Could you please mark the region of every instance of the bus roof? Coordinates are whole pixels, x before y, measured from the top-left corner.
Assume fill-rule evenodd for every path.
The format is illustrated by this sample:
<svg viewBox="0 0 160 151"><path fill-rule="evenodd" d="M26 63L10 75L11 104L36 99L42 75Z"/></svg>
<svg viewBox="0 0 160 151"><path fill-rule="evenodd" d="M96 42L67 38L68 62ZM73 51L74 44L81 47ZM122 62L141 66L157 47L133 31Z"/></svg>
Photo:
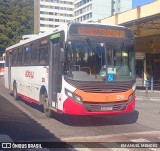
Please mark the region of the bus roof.
<svg viewBox="0 0 160 151"><path fill-rule="evenodd" d="M24 44L26 44L34 40L37 40L44 37L57 32L63 30L67 30L66 27L67 29L67 24L63 24L63 25L58 27L51 31L38 34L37 33L37 37L36 35L28 39L24 40L22 40L18 43L7 48L6 47L6 51L10 50L16 47L20 46Z"/></svg>
<svg viewBox="0 0 160 151"><path fill-rule="evenodd" d="M104 25L108 26L117 27L129 29L129 28L123 26L115 25L106 24L98 23L68 23L70 24L65 23L64 24L58 27L51 31L38 34L28 39L24 40L22 40L18 43L7 48L6 47L6 51L10 50L16 47L20 46L24 44L26 44L34 40L37 40L46 36L48 36L54 33L57 33L59 31L63 31L61 30L67 31L68 26L72 25L73 24L77 24L92 25L100 25L104 26Z"/></svg>
<svg viewBox="0 0 160 151"><path fill-rule="evenodd" d="M76 23L79 24L85 24L98 25L102 25L111 26L114 27L112 26L116 27L127 28L129 28L124 26L118 25L108 24L100 23L96 22L98 23L94 22L96 23L92 22L94 23Z"/></svg>

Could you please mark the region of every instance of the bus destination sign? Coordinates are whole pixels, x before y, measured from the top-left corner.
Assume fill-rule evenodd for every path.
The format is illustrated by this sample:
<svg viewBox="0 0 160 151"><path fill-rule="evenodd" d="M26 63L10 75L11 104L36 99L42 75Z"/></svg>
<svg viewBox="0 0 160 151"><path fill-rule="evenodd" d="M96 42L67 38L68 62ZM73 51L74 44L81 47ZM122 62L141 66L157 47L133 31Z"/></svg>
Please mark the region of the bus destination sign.
<svg viewBox="0 0 160 151"><path fill-rule="evenodd" d="M91 27L77 27L77 34L82 35L97 36L108 37L123 38L125 37L125 32L123 30L117 29L109 29L105 28Z"/></svg>

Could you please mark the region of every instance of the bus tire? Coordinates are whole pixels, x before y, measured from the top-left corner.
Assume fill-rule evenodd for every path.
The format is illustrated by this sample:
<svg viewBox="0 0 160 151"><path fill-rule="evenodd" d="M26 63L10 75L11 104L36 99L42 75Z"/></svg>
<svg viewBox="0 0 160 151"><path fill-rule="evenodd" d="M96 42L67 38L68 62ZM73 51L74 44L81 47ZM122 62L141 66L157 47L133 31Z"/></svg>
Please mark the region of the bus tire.
<svg viewBox="0 0 160 151"><path fill-rule="evenodd" d="M44 112L46 117L51 118L53 117L53 111L48 108L44 108Z"/></svg>
<svg viewBox="0 0 160 151"><path fill-rule="evenodd" d="M40 94L40 100L42 105L43 103L43 109L46 117L47 117L51 118L53 115L53 114L52 110L49 109L48 100L48 96L46 91L44 94Z"/></svg>
<svg viewBox="0 0 160 151"><path fill-rule="evenodd" d="M44 101L48 96L47 95L47 91L44 85L42 87L41 85L39 96L39 100L41 105L43 105Z"/></svg>
<svg viewBox="0 0 160 151"><path fill-rule="evenodd" d="M44 110L45 116L49 118L53 117L53 112L50 108L49 110L48 104L48 100L45 100L43 104L43 108Z"/></svg>
<svg viewBox="0 0 160 151"><path fill-rule="evenodd" d="M14 100L18 100L17 91L17 87L15 82L13 85L13 94Z"/></svg>

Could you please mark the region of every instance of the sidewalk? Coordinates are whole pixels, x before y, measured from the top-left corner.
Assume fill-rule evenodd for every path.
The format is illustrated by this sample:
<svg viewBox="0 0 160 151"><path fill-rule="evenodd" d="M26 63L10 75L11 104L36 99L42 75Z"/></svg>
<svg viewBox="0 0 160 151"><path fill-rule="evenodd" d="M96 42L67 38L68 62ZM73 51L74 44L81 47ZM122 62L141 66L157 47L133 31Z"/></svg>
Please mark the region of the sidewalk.
<svg viewBox="0 0 160 151"><path fill-rule="evenodd" d="M136 90L136 100L147 101L153 101L160 102L160 91L155 90L151 91L153 90L148 90L148 92L145 90Z"/></svg>

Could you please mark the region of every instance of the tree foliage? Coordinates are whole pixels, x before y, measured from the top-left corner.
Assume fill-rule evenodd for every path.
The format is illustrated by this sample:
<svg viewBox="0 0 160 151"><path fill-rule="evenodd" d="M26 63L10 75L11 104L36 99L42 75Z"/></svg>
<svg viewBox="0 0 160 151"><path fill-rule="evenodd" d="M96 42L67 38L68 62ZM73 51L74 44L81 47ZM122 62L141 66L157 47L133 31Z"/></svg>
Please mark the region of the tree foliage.
<svg viewBox="0 0 160 151"><path fill-rule="evenodd" d="M29 34L33 34L33 24L34 6L34 0L0 0L0 53L2 53L6 47L10 46L16 43L21 39L23 35Z"/></svg>

